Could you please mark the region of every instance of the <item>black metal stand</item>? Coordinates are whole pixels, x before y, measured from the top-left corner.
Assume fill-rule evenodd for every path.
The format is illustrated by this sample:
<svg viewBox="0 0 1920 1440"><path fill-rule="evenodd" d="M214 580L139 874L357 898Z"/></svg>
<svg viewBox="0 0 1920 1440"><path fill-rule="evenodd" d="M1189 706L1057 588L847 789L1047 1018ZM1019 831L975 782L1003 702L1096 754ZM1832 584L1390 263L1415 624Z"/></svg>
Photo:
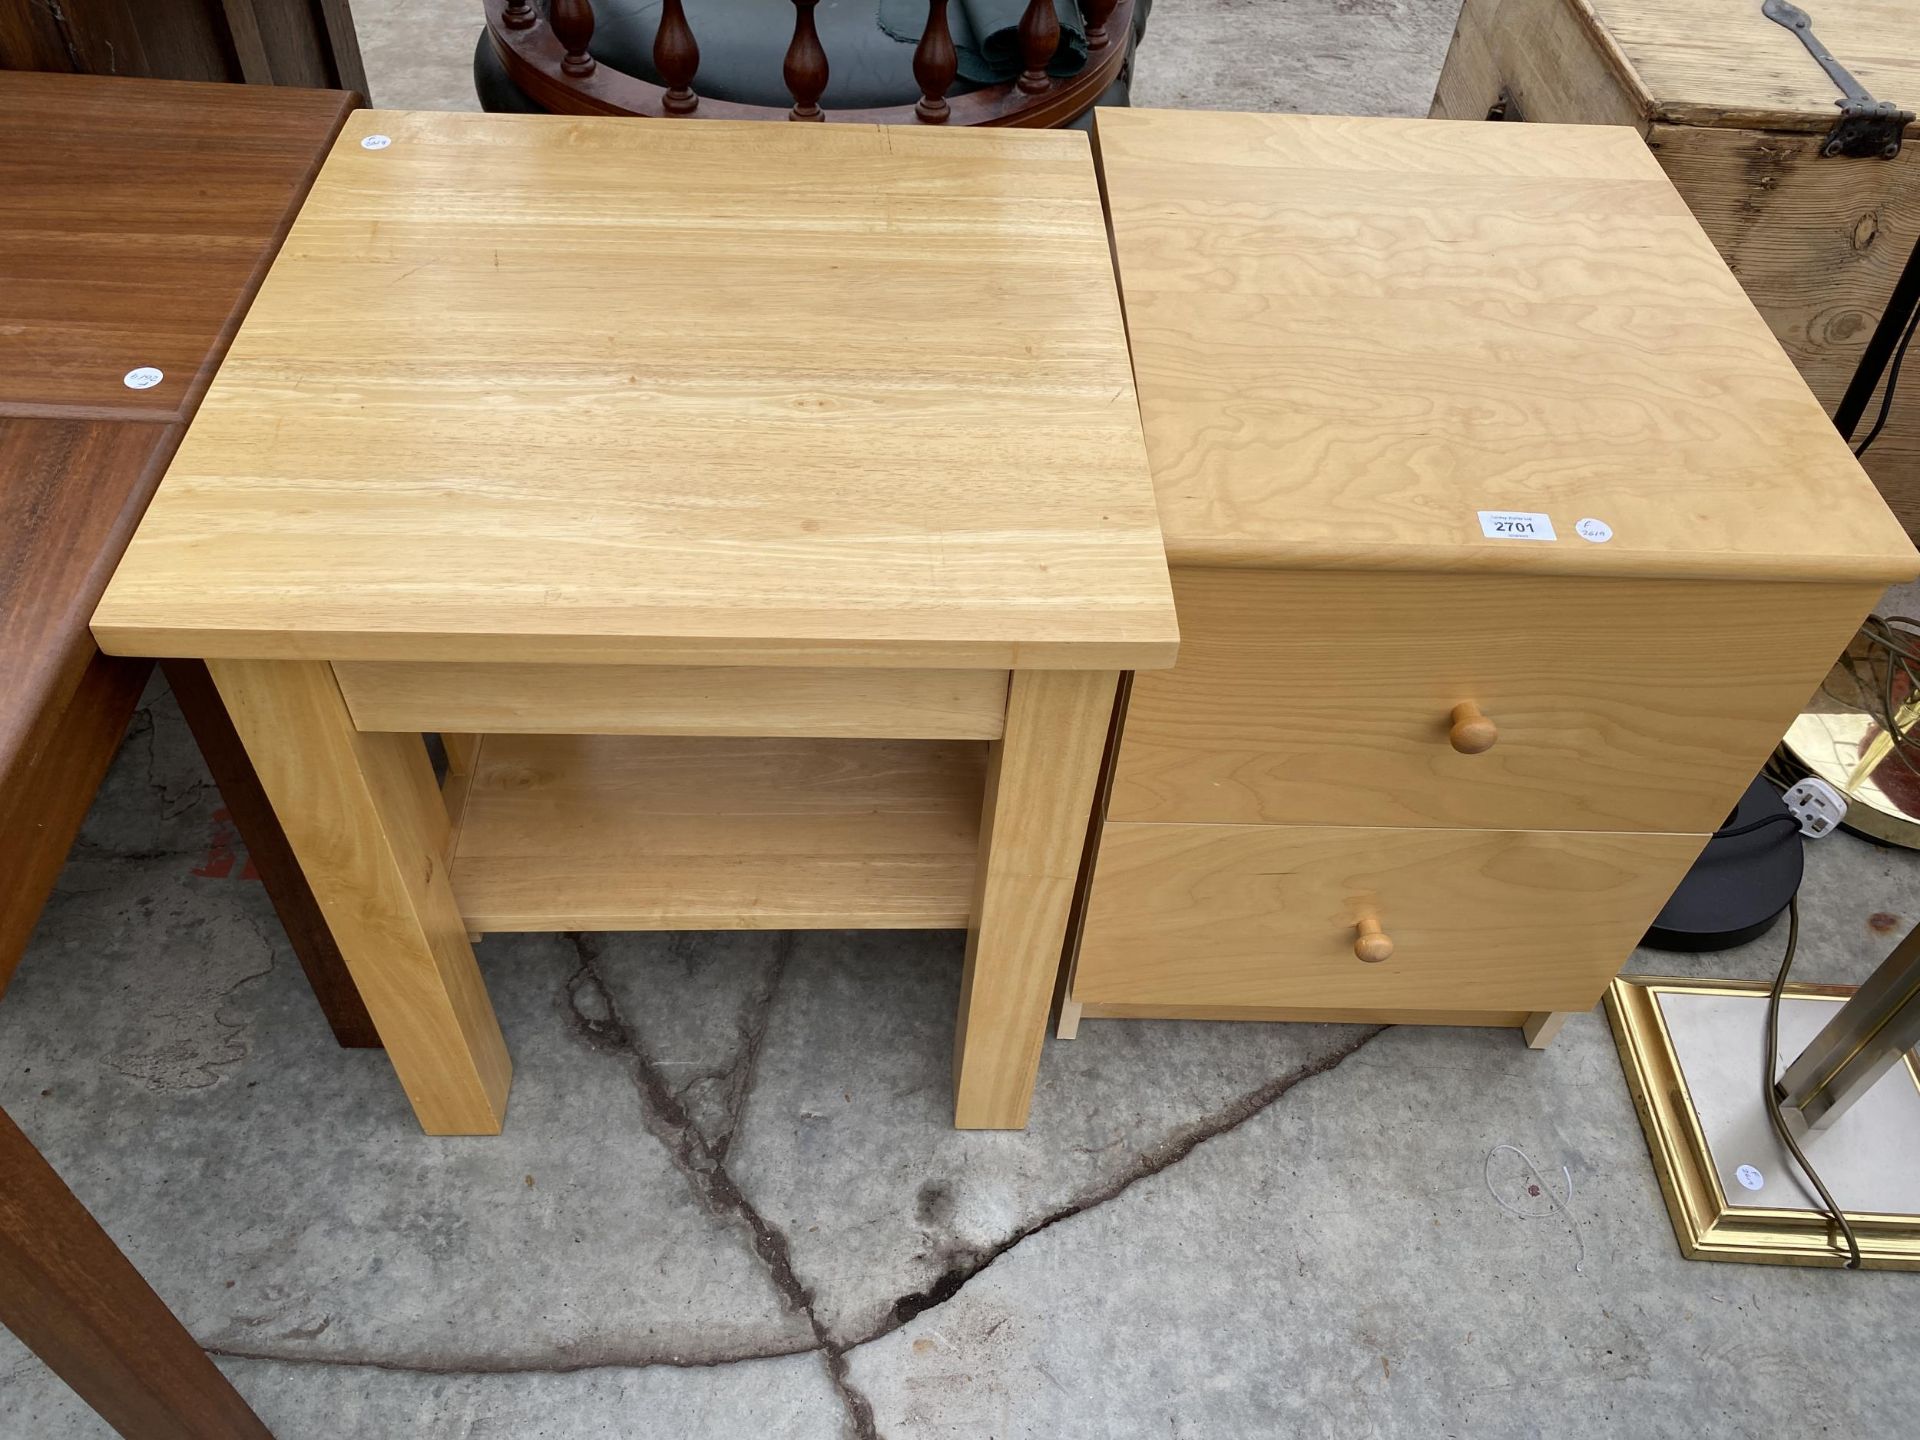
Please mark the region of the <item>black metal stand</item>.
<svg viewBox="0 0 1920 1440"><path fill-rule="evenodd" d="M1920 303L1920 244L1916 244L1890 296L1886 309L1863 351L1858 367L1834 415L1834 422L1842 437L1851 442L1903 334Z"/></svg>

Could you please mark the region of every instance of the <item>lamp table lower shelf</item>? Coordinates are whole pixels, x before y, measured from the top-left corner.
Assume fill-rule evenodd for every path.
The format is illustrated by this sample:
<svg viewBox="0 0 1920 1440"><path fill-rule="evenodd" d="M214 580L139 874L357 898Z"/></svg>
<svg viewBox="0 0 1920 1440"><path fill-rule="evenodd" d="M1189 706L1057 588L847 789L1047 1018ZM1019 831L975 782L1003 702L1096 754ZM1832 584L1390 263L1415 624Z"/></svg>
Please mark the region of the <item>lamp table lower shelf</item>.
<svg viewBox="0 0 1920 1440"><path fill-rule="evenodd" d="M706 667L492 665L367 667L318 661L211 659L211 670L424 1128L438 1134L496 1133L503 1124L512 1067L470 945L486 931L838 928L965 928L969 932L955 1047L955 1123L964 1128L1024 1128L1119 678L1113 670L963 672ZM442 733L450 760L444 787L436 780L423 735Z"/></svg>

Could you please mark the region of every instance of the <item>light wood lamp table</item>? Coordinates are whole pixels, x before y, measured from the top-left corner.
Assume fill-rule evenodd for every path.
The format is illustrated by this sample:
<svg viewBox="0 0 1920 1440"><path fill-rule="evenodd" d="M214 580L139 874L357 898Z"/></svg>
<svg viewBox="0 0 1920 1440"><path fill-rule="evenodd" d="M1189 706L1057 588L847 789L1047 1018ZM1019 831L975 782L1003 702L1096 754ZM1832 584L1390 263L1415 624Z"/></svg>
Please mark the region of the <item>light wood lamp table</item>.
<svg viewBox="0 0 1920 1440"><path fill-rule="evenodd" d="M1095 177L1081 134L370 112L350 117L95 615L95 635L108 652L206 658L425 1130L446 1135L500 1130L511 1068L469 941L488 930L966 927L969 938L956 1044L957 1124L1023 1126L1120 673L1175 659L1176 623ZM444 735L451 763L441 792L424 733Z"/></svg>

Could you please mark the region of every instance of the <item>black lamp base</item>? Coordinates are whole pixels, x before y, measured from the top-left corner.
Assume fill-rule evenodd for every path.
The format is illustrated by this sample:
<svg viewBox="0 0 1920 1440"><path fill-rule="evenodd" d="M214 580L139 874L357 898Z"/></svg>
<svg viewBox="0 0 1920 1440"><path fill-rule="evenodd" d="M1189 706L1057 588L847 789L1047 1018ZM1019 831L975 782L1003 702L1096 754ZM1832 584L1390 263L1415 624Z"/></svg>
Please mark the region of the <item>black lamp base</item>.
<svg viewBox="0 0 1920 1440"><path fill-rule="evenodd" d="M1775 823L1745 834L1711 839L1641 942L1648 947L1670 951L1701 952L1727 949L1761 937L1778 921L1801 884L1804 864L1803 841L1797 824ZM1722 829L1734 829L1786 811L1778 791L1764 778L1754 779Z"/></svg>

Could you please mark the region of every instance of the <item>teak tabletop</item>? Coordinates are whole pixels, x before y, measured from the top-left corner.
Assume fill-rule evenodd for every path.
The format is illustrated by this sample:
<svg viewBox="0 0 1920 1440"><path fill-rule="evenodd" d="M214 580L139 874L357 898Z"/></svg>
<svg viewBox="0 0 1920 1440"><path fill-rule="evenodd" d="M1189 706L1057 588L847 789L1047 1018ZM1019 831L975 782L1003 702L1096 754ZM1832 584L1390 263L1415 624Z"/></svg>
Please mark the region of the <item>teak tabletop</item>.
<svg viewBox="0 0 1920 1440"><path fill-rule="evenodd" d="M332 93L0 71L0 479L0 777L30 745L26 735L42 716L59 714L95 653L86 624L188 418L272 253L276 239L350 98ZM145 389L130 388L125 377L143 368L161 375Z"/></svg>
<svg viewBox="0 0 1920 1440"><path fill-rule="evenodd" d="M362 111L344 129L94 621L108 648L258 658L1120 667L1169 662L1176 632L1098 195L1084 136L1062 132L927 133L894 127L666 123Z"/></svg>
<svg viewBox="0 0 1920 1440"><path fill-rule="evenodd" d="M152 660L100 655L87 622L257 284L355 96L330 92L0 70L0 678L0 994L5 989L153 668ZM121 1434L184 1440L265 1440L267 1429L22 1132L0 1111L0 1319ZM170 662L167 676L294 947L343 1043L377 1043L359 998L199 661Z"/></svg>
<svg viewBox="0 0 1920 1440"><path fill-rule="evenodd" d="M361 112L343 130L94 619L105 648L207 658L425 1128L440 1133L494 1132L502 1124L510 1066L469 946L481 930L896 926L969 929L955 1068L958 1124L1023 1126L1121 671L1173 663L1176 621L1091 152L1083 134ZM421 733L445 737L450 777L439 794Z"/></svg>

